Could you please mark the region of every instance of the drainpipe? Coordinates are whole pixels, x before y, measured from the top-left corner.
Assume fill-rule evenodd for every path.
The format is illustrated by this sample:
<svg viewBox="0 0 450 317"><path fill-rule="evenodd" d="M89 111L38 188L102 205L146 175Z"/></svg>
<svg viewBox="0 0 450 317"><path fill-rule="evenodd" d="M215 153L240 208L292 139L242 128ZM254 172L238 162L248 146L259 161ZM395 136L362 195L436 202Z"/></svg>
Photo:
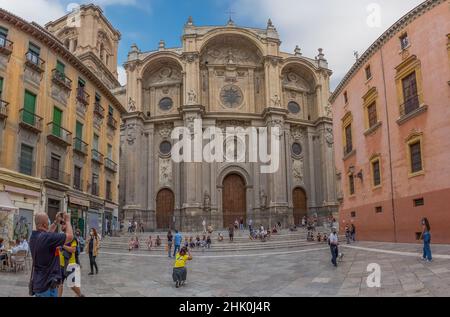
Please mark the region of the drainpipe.
<svg viewBox="0 0 450 317"><path fill-rule="evenodd" d="M384 64L383 51L382 46L380 49L382 69L383 83L384 93L385 105L385 109L387 129L388 148L389 158L390 179L391 193L391 202L393 222L394 234L394 242L397 242L397 236L396 221L395 210L394 187L393 170L392 155L392 151L390 131L390 125L388 109L387 91L386 86L385 69Z"/></svg>

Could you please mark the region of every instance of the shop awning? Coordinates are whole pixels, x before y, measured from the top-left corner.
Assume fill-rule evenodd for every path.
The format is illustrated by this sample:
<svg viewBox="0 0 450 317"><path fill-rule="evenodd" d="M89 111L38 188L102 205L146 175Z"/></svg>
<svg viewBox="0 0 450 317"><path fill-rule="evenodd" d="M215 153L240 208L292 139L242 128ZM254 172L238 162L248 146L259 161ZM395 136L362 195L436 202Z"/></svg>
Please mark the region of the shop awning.
<svg viewBox="0 0 450 317"><path fill-rule="evenodd" d="M5 192L0 192L0 210L7 211L14 211L19 209L12 203L9 193Z"/></svg>

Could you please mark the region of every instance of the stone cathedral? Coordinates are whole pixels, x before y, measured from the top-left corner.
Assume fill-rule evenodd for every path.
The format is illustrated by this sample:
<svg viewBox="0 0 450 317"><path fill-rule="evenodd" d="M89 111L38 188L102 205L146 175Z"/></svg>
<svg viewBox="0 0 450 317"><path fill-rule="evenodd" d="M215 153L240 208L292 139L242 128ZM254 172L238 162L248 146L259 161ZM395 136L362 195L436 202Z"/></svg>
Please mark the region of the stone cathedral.
<svg viewBox="0 0 450 317"><path fill-rule="evenodd" d="M131 47L125 67L127 74L127 86L116 93L128 107L128 114L124 116L121 130L120 191L121 210L125 221L133 219L143 222L147 230L177 229L185 231L201 229L203 219L217 229L226 228L237 219L252 220L254 225L262 224L268 226L280 222L285 226L300 223L304 215L328 215L337 211L331 110L329 102L329 79L331 73L321 48L315 58L304 57L298 46L292 54L279 51L281 42L276 29L270 20L265 29L237 27L231 18L227 25L214 27L196 26L190 17L185 25L180 48L166 48L164 40L160 42L157 50L143 53L136 44ZM174 162L171 157L172 142L171 131L176 127L189 127L195 119L202 119L203 127L281 127L280 167L276 173L262 174L257 163L242 162L238 163Z"/></svg>

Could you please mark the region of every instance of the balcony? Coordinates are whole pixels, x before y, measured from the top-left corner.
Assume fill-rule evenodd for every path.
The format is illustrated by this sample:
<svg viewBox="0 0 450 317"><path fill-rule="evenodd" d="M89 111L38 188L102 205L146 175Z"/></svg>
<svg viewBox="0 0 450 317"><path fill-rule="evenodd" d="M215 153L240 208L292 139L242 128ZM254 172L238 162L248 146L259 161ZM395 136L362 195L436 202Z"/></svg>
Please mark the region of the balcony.
<svg viewBox="0 0 450 317"><path fill-rule="evenodd" d="M75 179L74 177L73 183L73 187L74 189L79 191L83 191L83 186L84 184L82 180L80 179Z"/></svg>
<svg viewBox="0 0 450 317"><path fill-rule="evenodd" d="M84 87L78 87L77 90L77 101L86 106L89 104L89 100L90 96L85 90Z"/></svg>
<svg viewBox="0 0 450 317"><path fill-rule="evenodd" d="M79 138L75 137L73 140L73 151L83 156L87 156L88 154L88 144L83 141Z"/></svg>
<svg viewBox="0 0 450 317"><path fill-rule="evenodd" d="M3 37L0 37L0 53L4 55L8 56L12 54L13 46L13 42L12 42L7 39Z"/></svg>
<svg viewBox="0 0 450 317"><path fill-rule="evenodd" d="M58 125L52 122L47 125L48 129L48 134L47 136L48 140L62 146L67 147L72 145L72 133Z"/></svg>
<svg viewBox="0 0 450 317"><path fill-rule="evenodd" d="M105 168L115 173L117 172L117 164L115 162L108 158L105 158L104 162Z"/></svg>
<svg viewBox="0 0 450 317"><path fill-rule="evenodd" d="M101 118L103 119L105 116L105 110L100 104L100 103L96 101L94 105L94 114L95 114Z"/></svg>
<svg viewBox="0 0 450 317"><path fill-rule="evenodd" d="M72 89L72 80L68 78L65 74L55 69L53 70L52 71L52 81L59 86L65 89L70 90Z"/></svg>
<svg viewBox="0 0 450 317"><path fill-rule="evenodd" d="M98 151L94 149L93 149L91 153L92 153L92 161L93 161L99 164L103 164L104 160L104 155L102 154Z"/></svg>
<svg viewBox="0 0 450 317"><path fill-rule="evenodd" d="M110 128L114 130L117 130L117 126L118 124L117 120L115 120L113 116L109 115L108 116L107 123Z"/></svg>
<svg viewBox="0 0 450 317"><path fill-rule="evenodd" d="M26 60L25 64L32 69L39 73L45 72L44 71L44 67L45 61L40 58L39 55L31 51L28 51L25 56L26 56Z"/></svg>
<svg viewBox="0 0 450 317"><path fill-rule="evenodd" d="M409 114L413 112L420 107L419 96L420 95L414 95L405 100L405 103L401 105L400 106L400 116L404 116Z"/></svg>
<svg viewBox="0 0 450 317"><path fill-rule="evenodd" d="M45 178L49 180L57 182L62 184L69 185L70 183L70 174L65 173L65 172L55 168L46 166L48 167L45 167Z"/></svg>
<svg viewBox="0 0 450 317"><path fill-rule="evenodd" d="M8 117L7 112L7 108L9 104L9 103L5 101L0 99L0 120L6 119Z"/></svg>
<svg viewBox="0 0 450 317"><path fill-rule="evenodd" d="M24 109L19 110L19 126L34 133L38 133L42 132L42 122L43 118L35 114Z"/></svg>

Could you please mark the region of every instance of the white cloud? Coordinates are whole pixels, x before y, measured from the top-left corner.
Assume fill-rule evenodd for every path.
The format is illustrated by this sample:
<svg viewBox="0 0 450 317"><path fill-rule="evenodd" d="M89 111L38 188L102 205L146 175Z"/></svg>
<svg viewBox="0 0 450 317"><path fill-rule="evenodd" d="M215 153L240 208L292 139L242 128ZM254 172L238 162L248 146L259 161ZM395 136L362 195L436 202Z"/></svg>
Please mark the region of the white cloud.
<svg viewBox="0 0 450 317"><path fill-rule="evenodd" d="M118 66L118 79L120 83L122 86L126 85L127 81L127 76L125 68L122 66Z"/></svg>
<svg viewBox="0 0 450 317"><path fill-rule="evenodd" d="M332 89L336 86L355 61L353 52L357 51L361 54L389 27L410 10L423 1L421 0L379 0L375 1L371 0L318 0L312 1L300 0L237 0L234 6L235 11L240 13L240 15L249 19L254 23L260 23L270 17L278 30L282 41L282 49L291 53L296 45L300 45L305 56L312 57L316 56L318 47L323 48L331 68L334 72L332 80ZM368 27L367 20L370 14L367 8L372 3L378 4L381 10L381 28Z"/></svg>
<svg viewBox="0 0 450 317"><path fill-rule="evenodd" d="M26 20L36 22L42 25L52 20L54 20L64 15L66 10L59 0L25 0L27 1L19 0L0 0L0 7L11 12L16 15Z"/></svg>

